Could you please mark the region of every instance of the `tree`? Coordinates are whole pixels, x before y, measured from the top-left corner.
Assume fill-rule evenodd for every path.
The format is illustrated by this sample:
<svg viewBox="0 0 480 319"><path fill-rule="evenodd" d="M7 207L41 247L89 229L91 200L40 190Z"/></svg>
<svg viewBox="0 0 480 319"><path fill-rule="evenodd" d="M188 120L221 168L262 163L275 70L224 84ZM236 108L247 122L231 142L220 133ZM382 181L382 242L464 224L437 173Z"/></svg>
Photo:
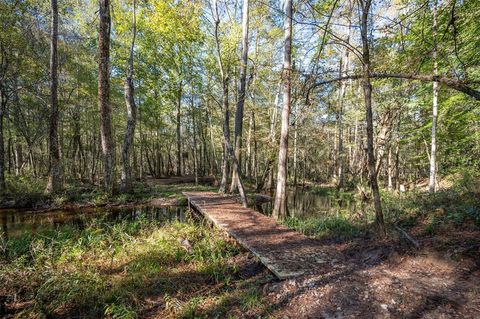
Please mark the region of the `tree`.
<svg viewBox="0 0 480 319"><path fill-rule="evenodd" d="M0 100L1 98L0 105L0 195L6 191L5 172L5 157L4 136L4 116L6 109L6 104L7 100L4 91L3 85L0 85ZM2 68L3 66L3 55L2 53Z"/></svg>
<svg viewBox="0 0 480 319"><path fill-rule="evenodd" d="M100 130L103 159L104 178L103 182L104 192L113 193L115 180L115 153L112 132L112 121L110 99L110 69L109 65L110 49L110 31L111 27L110 8L110 0L99 0L99 15L100 21L99 27L98 50L98 75L98 100L100 115Z"/></svg>
<svg viewBox="0 0 480 319"><path fill-rule="evenodd" d="M220 41L219 36L219 30L220 20L218 10L218 4L216 0L214 0L212 13L214 17L215 28L214 33L217 52L217 60L220 72L222 83L222 108L224 116L223 126L224 140L224 157L222 167L222 183L220 187L220 193L225 191L227 172L227 157L232 158L233 166L236 171L237 177L237 185L243 206L247 207L247 201L241 177L239 173L239 164L234 152L233 147L230 141L229 110L228 90L229 82L228 76L225 71L221 55Z"/></svg>
<svg viewBox="0 0 480 319"><path fill-rule="evenodd" d="M291 104L291 75L292 35L292 0L285 0L285 6L284 29L284 49L283 72L283 108L281 118L281 129L278 162L277 185L274 204L273 215L277 218L286 214L286 189L287 167L288 136L289 128L289 119Z"/></svg>
<svg viewBox="0 0 480 319"><path fill-rule="evenodd" d="M248 44L249 22L249 0L243 0L242 27L242 53L240 69L240 75L238 91L238 99L235 117L234 134L235 132L235 155L239 163L241 164L241 156L242 140L243 122L244 106L246 94L246 82L248 59ZM237 171L241 172L241 165L238 169L234 166L232 173L231 191L233 192L238 182Z"/></svg>
<svg viewBox="0 0 480 319"><path fill-rule="evenodd" d="M136 32L136 5L135 0L132 0L132 11L133 9L132 17L133 21L132 32L132 39L129 56L128 63L127 73L125 81L124 90L125 99L127 110L127 124L122 151L122 163L121 178L120 191L125 192L130 191L132 186L131 184L132 174L130 166L130 152L133 146L133 142L136 122L136 108L134 96L134 85L133 81L134 67L134 55Z"/></svg>
<svg viewBox="0 0 480 319"><path fill-rule="evenodd" d="M182 175L182 153L181 132L181 108L182 94L183 82L181 79L180 82L178 86L177 98L176 113L176 135L177 157L177 175L180 176Z"/></svg>
<svg viewBox="0 0 480 319"><path fill-rule="evenodd" d="M386 234L381 203L381 199L379 189L377 177L376 162L374 151L373 122L372 99L372 86L370 78L370 57L368 33L369 23L369 14L372 0L361 0L361 27L362 49L362 70L363 74L362 83L364 95L366 118L367 148L369 182L372 190L377 228L378 232L382 237Z"/></svg>
<svg viewBox="0 0 480 319"><path fill-rule="evenodd" d="M434 193L436 189L436 153L437 143L436 139L437 135L436 133L437 127L438 98L438 82L434 80L433 85L432 122L431 143L430 164L429 191L430 193ZM434 77L438 77L437 46L437 0L433 0L433 53L432 51L434 68L433 69Z"/></svg>
<svg viewBox="0 0 480 319"><path fill-rule="evenodd" d="M46 193L53 193L58 191L61 187L61 183L60 174L61 170L60 155L58 139L58 119L59 115L58 104L58 54L57 50L58 44L58 7L57 0L51 0L51 12L52 16L51 27L51 43L50 47L51 51L50 60L50 90L51 106L49 128L49 171L48 180L46 188Z"/></svg>

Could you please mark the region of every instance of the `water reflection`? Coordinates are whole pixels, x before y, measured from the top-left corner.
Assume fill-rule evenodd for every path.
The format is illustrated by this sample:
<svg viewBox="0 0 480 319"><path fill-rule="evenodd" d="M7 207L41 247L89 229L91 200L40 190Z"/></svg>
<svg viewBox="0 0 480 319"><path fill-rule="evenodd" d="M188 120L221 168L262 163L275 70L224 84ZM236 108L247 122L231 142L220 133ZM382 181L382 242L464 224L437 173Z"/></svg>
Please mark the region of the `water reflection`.
<svg viewBox="0 0 480 319"><path fill-rule="evenodd" d="M142 218L159 221L169 221L176 220L184 222L186 218L186 207L180 206L157 207L145 206L137 206L139 207L119 208L105 208L83 209L64 211L60 210L47 212L30 212L15 210L0 210L1 228L1 234L3 240L26 233L35 233L41 230L54 229L66 224L82 229L87 222L95 218L99 218L103 221L109 223L118 223L127 220L131 221Z"/></svg>
<svg viewBox="0 0 480 319"><path fill-rule="evenodd" d="M355 202L353 199L336 197L328 193L314 193L301 188L294 189L287 189L287 217L299 217L304 218L314 216L332 214L338 213L343 210L355 211ZM271 215L273 208L273 202L263 202L256 205L256 210L257 210L267 215Z"/></svg>

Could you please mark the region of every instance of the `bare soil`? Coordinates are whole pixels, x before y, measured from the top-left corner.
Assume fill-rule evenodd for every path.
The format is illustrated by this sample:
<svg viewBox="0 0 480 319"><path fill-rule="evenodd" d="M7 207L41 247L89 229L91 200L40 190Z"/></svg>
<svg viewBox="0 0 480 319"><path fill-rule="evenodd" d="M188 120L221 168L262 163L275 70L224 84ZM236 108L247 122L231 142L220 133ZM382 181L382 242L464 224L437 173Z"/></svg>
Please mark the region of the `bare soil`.
<svg viewBox="0 0 480 319"><path fill-rule="evenodd" d="M331 238L323 241L303 238L296 233L279 226L273 227L269 219L238 208L238 204L212 195L211 204L207 204L205 198L202 208L207 209L221 227L230 229L236 237L247 237L242 244L253 245L257 251L269 259L278 258L275 267L285 267L294 274L296 266L300 270L311 268L310 274L282 281L271 280L261 285L263 303L269 307L247 312L239 311L238 307L232 306L228 313L234 317L245 318L267 317L290 318L480 318L480 231L475 226L459 228L452 224L442 228L432 236L421 223L411 230L410 234L418 244L418 248L401 233L391 233L388 240L381 241L364 237L346 242L338 242ZM309 262L313 250L322 259L315 264ZM237 210L235 219L231 213L233 209Z"/></svg>
<svg viewBox="0 0 480 319"><path fill-rule="evenodd" d="M480 318L480 232L457 233L455 241L444 241L446 238L422 238L422 247L419 251L405 243L392 240L379 243L373 240L358 240L343 244L329 244L329 249L334 248L338 251L339 259L327 270L320 270L318 274L285 281L268 283L263 287L264 295L274 307L273 315L282 318ZM440 242L444 249L437 249Z"/></svg>

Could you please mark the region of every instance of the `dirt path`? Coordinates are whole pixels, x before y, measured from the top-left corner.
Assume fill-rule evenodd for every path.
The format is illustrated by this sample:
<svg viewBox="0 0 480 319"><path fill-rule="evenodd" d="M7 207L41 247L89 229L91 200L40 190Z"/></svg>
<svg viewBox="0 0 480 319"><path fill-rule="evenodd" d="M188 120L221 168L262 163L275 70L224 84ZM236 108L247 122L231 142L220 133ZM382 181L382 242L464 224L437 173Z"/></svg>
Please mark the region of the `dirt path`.
<svg viewBox="0 0 480 319"><path fill-rule="evenodd" d="M273 310L274 316L281 318L462 318L480 318L480 271L478 262L469 258L447 256L436 251L424 250L413 253L391 242L375 245L371 242L367 244L359 245L353 243L332 245L347 257L342 262L321 273L278 282L267 283L263 289L264 295Z"/></svg>
<svg viewBox="0 0 480 319"><path fill-rule="evenodd" d="M291 277L286 280L268 282L262 288L262 295L269 305L269 313L234 314L242 318L269 316L280 318L465 318L480 318L480 244L478 232L462 232L461 234L420 238L422 242L422 249L415 249L409 243L396 239L381 242L365 239L341 243L330 242L311 239L277 224L273 219L241 206L231 197L224 197L214 193L187 193L191 203L219 227L224 229L260 258L262 262L281 279Z"/></svg>

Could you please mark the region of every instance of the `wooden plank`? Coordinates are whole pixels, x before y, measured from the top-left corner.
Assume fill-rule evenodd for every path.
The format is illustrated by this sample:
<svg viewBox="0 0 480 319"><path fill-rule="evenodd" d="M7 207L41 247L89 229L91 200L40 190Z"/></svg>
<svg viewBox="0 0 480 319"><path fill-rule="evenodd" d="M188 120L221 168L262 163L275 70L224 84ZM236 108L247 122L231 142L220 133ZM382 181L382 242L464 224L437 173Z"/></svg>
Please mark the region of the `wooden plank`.
<svg viewBox="0 0 480 319"><path fill-rule="evenodd" d="M250 251L273 273L280 279L284 279L307 274L321 267L326 261L326 254L321 250L318 242L286 227L277 223L274 219L247 208L242 207L233 196L224 196L210 192L185 192L184 194L188 199L189 204L217 227L221 229L234 238L245 248Z"/></svg>

